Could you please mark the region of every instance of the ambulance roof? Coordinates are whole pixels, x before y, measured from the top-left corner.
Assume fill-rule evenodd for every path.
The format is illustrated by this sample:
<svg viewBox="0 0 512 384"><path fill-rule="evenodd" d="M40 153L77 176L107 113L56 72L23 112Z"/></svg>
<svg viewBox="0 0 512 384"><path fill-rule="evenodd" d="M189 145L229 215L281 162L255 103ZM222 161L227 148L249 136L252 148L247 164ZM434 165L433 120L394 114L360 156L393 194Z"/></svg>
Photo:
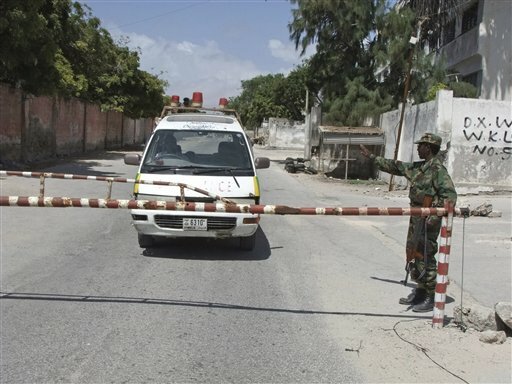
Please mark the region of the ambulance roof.
<svg viewBox="0 0 512 384"><path fill-rule="evenodd" d="M162 118L155 129L156 130L165 129L188 130L194 130L196 129L218 131L220 130L224 131L236 131L243 132L243 129L239 123L235 116L229 116L220 114L208 113L178 113L166 116Z"/></svg>

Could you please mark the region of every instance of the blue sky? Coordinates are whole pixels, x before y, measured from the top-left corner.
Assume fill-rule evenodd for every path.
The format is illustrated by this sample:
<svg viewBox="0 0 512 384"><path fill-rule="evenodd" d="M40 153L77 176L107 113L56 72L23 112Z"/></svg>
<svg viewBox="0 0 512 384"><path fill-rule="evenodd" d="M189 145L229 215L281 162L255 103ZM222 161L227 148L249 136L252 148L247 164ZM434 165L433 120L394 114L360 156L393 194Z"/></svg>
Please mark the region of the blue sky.
<svg viewBox="0 0 512 384"><path fill-rule="evenodd" d="M100 19L103 27L107 29L116 40L127 36L130 49L140 49L141 68L170 82L165 93L189 97L196 91L203 91L204 106L216 106L220 97L230 97L240 95L241 81L260 75L281 73L286 74L303 60L289 38L288 24L292 19L292 4L286 0L117 0L82 0L81 3L89 6L93 15ZM306 57L313 52L313 48L308 50Z"/></svg>

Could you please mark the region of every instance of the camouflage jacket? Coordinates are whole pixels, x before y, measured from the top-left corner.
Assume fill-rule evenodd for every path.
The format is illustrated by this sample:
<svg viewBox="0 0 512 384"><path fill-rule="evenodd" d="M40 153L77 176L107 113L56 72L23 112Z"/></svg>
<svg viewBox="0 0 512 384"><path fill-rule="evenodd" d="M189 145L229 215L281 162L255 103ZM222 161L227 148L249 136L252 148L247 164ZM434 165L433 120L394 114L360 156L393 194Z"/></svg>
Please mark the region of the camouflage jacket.
<svg viewBox="0 0 512 384"><path fill-rule="evenodd" d="M427 195L432 196L433 200L432 206L437 207L443 207L446 200L449 201L455 205L457 197L454 185L451 178L439 157L435 156L428 161L422 161L409 163L388 159L378 156L375 159L375 163L379 170L398 176L404 176L410 183L409 197L411 206L416 207L422 206L424 197Z"/></svg>

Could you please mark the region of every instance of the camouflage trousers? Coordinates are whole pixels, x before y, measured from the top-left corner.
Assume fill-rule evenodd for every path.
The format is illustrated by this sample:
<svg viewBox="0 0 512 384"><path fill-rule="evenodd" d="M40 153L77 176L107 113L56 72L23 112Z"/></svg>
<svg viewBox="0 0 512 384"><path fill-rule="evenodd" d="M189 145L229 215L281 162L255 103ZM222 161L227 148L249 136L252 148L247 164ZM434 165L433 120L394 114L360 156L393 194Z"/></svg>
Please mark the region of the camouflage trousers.
<svg viewBox="0 0 512 384"><path fill-rule="evenodd" d="M407 237L406 252L408 256L410 272L411 279L417 283L417 288L426 290L428 295L433 295L435 291L437 272L437 261L435 257L438 250L438 239L442 222L442 217L433 216L425 218L415 216L411 216L410 219ZM410 259L414 255L413 260Z"/></svg>

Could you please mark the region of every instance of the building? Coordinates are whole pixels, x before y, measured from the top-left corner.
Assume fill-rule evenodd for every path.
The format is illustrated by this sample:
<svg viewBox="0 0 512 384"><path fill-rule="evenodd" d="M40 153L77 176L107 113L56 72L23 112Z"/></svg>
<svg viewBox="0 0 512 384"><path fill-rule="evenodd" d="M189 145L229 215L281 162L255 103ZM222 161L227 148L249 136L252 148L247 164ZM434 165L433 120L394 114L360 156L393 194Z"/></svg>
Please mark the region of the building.
<svg viewBox="0 0 512 384"><path fill-rule="evenodd" d="M472 84L478 89L478 97L482 99L503 101L512 100L512 22L512 0L472 0L470 1L461 1L450 17L440 17L439 20L443 20L439 37L435 42L429 41L427 47L431 52L435 52L437 61L443 59L449 71L455 72L454 76L456 81L464 81Z"/></svg>

